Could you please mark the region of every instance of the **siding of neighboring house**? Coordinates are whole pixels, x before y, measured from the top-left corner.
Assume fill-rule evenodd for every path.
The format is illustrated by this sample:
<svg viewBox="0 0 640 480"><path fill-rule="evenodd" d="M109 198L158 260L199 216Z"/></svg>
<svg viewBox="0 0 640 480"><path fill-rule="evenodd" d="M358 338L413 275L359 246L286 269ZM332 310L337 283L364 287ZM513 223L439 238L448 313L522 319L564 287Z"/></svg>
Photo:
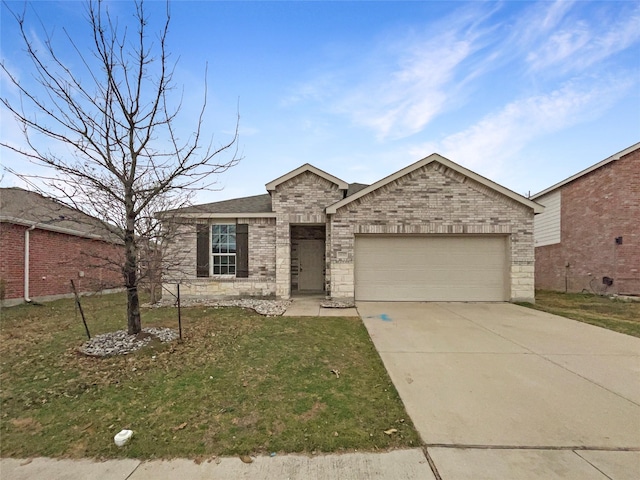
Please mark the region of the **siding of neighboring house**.
<svg viewBox="0 0 640 480"><path fill-rule="evenodd" d="M79 292L92 292L100 290L121 287L123 283L121 269L123 252L122 247L104 241L44 230L36 228L29 233L30 258L29 265L29 297L36 300L43 300L71 294L70 280L73 279ZM7 304L19 302L24 296L24 275L25 231L28 227L2 221L0 225L0 277L5 285L5 298Z"/></svg>
<svg viewBox="0 0 640 480"><path fill-rule="evenodd" d="M545 206L545 211L541 214L536 215L534 219L534 241L536 247L560 243L561 237L561 191L557 190L537 199L537 202Z"/></svg>
<svg viewBox="0 0 640 480"><path fill-rule="evenodd" d="M331 296L338 297L354 297L354 246L356 234L366 234L505 235L510 237L509 252L510 300L533 300L534 294L533 275L534 264L533 249L533 217L531 209L441 164L434 162L401 177L366 195L338 209L331 222L332 249L330 253L331 273Z"/></svg>
<svg viewBox="0 0 640 480"><path fill-rule="evenodd" d="M640 148L606 164L536 199L544 205L552 194L560 195L560 237L557 242L550 244L541 243L535 250L536 262L536 288L572 292L588 291L598 293L640 294L640 211ZM606 287L602 281L603 277L613 278L613 285ZM622 244L615 243L617 237L622 237Z"/></svg>

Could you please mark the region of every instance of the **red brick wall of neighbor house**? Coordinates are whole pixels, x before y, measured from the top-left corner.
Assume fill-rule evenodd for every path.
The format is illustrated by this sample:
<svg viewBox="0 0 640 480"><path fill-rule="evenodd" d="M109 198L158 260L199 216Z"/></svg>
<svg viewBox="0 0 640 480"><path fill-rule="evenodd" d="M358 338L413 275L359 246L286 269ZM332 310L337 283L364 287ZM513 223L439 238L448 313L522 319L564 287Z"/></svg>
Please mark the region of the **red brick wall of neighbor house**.
<svg viewBox="0 0 640 480"><path fill-rule="evenodd" d="M87 292L110 288L122 287L123 281L120 268L123 252L122 247L105 242L48 231L37 229L30 232L30 275L29 293L30 297L65 294L71 293L70 280L71 278L80 292ZM0 264L0 278L5 280L5 299L20 298L24 296L24 232L27 227L11 224L3 223L0 232L0 248L2 252ZM106 265L105 258L109 259L114 263ZM80 272L84 272L84 276L80 276Z"/></svg>
<svg viewBox="0 0 640 480"><path fill-rule="evenodd" d="M637 150L562 187L561 194L561 243L536 248L536 288L564 291L566 282L566 289L571 292L589 291L640 295L640 150ZM613 278L615 283L606 289L601 280L606 276ZM615 237L622 237L622 245L616 245Z"/></svg>
<svg viewBox="0 0 640 480"><path fill-rule="evenodd" d="M8 223L0 223L0 282L3 283L5 291L4 295L6 299L21 298L24 296L24 232L27 227Z"/></svg>

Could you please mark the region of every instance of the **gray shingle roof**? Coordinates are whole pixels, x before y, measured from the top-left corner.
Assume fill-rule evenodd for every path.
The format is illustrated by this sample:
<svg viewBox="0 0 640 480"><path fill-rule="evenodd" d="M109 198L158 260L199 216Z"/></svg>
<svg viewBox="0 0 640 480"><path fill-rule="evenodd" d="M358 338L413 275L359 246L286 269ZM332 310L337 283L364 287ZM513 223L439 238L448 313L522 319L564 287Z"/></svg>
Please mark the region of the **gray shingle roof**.
<svg viewBox="0 0 640 480"><path fill-rule="evenodd" d="M219 213L240 213L244 214L251 213L272 213L271 198L270 194L263 194L261 195L251 196L204 204L196 205L168 211L165 213L182 213L195 214L200 213L204 214Z"/></svg>
<svg viewBox="0 0 640 480"><path fill-rule="evenodd" d="M38 228L74 235L98 238L112 242L121 243L120 239L109 231L101 221L84 213L62 204L54 199L45 197L35 192L15 187L10 188L0 188L0 221L25 225L34 225Z"/></svg>
<svg viewBox="0 0 640 480"><path fill-rule="evenodd" d="M201 214L205 215L216 214L243 214L272 213L271 194L263 194L257 195L197 205L177 209L169 210L162 213L171 214ZM367 187L369 185L357 183L353 183L348 185L347 196L351 195Z"/></svg>
<svg viewBox="0 0 640 480"><path fill-rule="evenodd" d="M347 193L347 197L354 194L363 189L369 186L368 184L355 183L351 183L348 187Z"/></svg>

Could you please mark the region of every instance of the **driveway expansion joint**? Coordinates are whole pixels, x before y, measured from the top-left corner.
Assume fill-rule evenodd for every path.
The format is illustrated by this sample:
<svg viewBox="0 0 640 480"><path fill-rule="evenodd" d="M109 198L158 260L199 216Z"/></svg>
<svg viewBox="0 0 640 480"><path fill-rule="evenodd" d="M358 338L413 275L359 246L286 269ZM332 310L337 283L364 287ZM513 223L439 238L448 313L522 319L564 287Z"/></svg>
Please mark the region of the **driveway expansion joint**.
<svg viewBox="0 0 640 480"><path fill-rule="evenodd" d="M134 469L126 476L125 480L129 480L134 474L140 466L142 463L142 461L138 461L138 462Z"/></svg>
<svg viewBox="0 0 640 480"><path fill-rule="evenodd" d="M424 455L434 476L435 480L442 480L442 478L433 459L431 457L428 451L427 446L424 446L422 449Z"/></svg>
<svg viewBox="0 0 640 480"><path fill-rule="evenodd" d="M603 475L608 479L611 480L615 480L599 468L586 458L583 456L579 454L579 452L574 450L574 454L587 463L593 468L600 472Z"/></svg>
<svg viewBox="0 0 640 480"><path fill-rule="evenodd" d="M623 452L640 452L640 447L614 447L592 446L564 446L524 445L494 445L472 444L433 444L427 443L424 448L440 448L463 449L483 449L487 450L491 449L500 450L546 450L569 451L600 451Z"/></svg>

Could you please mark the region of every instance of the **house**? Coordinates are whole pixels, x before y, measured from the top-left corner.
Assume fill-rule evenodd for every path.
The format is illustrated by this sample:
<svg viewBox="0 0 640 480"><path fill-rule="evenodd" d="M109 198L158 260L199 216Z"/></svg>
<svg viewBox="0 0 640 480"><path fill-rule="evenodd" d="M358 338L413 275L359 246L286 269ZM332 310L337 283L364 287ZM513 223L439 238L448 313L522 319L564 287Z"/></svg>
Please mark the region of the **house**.
<svg viewBox="0 0 640 480"><path fill-rule="evenodd" d="M266 184L267 194L206 204L163 212L166 221L179 223L181 233L166 254L181 266L170 271L165 280L165 288L173 289L180 282L182 295L222 297L229 296L274 296L285 299L296 293L317 292L336 299L420 301L534 301L534 279L533 218L543 207L437 154L433 154L371 185L350 184L309 164L304 165Z"/></svg>
<svg viewBox="0 0 640 480"><path fill-rule="evenodd" d="M530 197L546 207L545 212L535 217L535 230L536 288L569 292L583 292L640 295L640 142Z"/></svg>
<svg viewBox="0 0 640 480"><path fill-rule="evenodd" d="M123 248L116 237L110 234L98 220L37 193L17 188L0 188L0 297L4 307L31 300L42 301L71 296L70 280L73 279L79 292L93 292L122 286L123 280L121 271Z"/></svg>

